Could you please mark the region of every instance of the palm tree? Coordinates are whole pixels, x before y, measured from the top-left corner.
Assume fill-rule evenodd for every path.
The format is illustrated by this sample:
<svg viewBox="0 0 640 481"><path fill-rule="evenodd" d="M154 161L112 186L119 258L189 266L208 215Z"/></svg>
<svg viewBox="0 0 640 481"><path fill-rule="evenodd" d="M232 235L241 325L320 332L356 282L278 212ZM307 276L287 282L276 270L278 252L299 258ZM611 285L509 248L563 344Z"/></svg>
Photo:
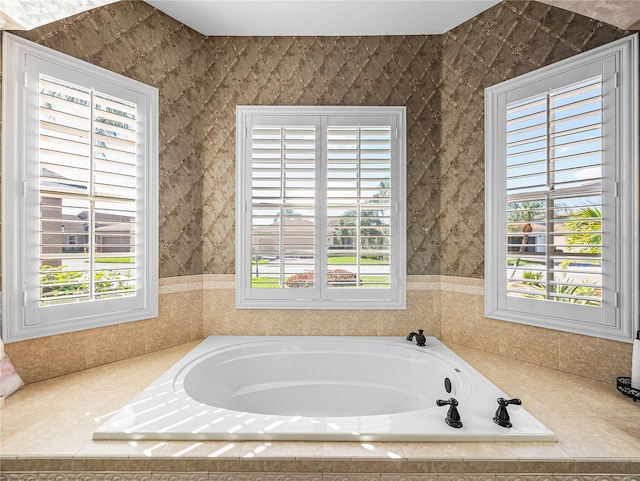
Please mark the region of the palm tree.
<svg viewBox="0 0 640 481"><path fill-rule="evenodd" d="M531 222L544 217L544 213L542 210L545 204L541 201L529 201L531 202L510 203L508 206L508 221L511 222L526 222L525 223L522 229L523 234L521 244L519 249L519 253L525 252L529 241L529 235L533 230ZM514 276L520 263L520 257L517 257L510 277Z"/></svg>
<svg viewBox="0 0 640 481"><path fill-rule="evenodd" d="M601 254L602 236L601 232L602 228L602 214L600 208L591 206L581 208L574 217L573 215L571 220L565 223L566 229L570 233L566 235L567 243L571 245L580 245L579 252L586 253L597 254Z"/></svg>

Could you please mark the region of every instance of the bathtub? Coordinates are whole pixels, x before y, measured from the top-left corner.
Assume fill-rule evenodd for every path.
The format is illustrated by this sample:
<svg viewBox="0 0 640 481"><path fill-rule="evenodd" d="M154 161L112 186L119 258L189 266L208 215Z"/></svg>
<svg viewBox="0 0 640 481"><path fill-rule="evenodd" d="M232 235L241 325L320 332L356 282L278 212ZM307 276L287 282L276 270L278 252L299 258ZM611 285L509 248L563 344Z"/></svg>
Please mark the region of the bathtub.
<svg viewBox="0 0 640 481"><path fill-rule="evenodd" d="M508 407L512 428L504 428L493 422L498 399L510 397L438 340L428 336L425 348L398 337L290 337L211 336L207 338L104 424L95 431L92 439L232 440L461 441L556 441L554 434L526 410L525 403ZM437 406L436 400L457 399L462 428L453 428L445 422L449 406Z"/></svg>

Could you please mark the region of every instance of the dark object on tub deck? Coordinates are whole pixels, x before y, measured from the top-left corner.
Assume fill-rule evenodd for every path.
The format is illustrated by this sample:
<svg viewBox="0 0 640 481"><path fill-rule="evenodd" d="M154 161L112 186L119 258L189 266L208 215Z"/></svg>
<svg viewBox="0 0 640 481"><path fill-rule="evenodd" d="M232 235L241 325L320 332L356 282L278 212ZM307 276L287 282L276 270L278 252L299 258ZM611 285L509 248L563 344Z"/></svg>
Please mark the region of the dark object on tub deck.
<svg viewBox="0 0 640 481"><path fill-rule="evenodd" d="M499 425L506 428L511 428L512 424L510 421L510 417L506 407L510 404L519 405L523 404L521 400L517 398L506 400L503 398L498 398L497 401L499 405L497 410L493 419L494 422Z"/></svg>
<svg viewBox="0 0 640 481"><path fill-rule="evenodd" d="M617 377L617 390L624 395L632 398L634 402L640 401L640 390L636 389L631 386L631 377Z"/></svg>
<svg viewBox="0 0 640 481"><path fill-rule="evenodd" d="M457 400L455 398L451 398L448 400L436 400L436 404L439 406L450 405L445 422L450 426L456 428L460 428L464 425L461 421L460 415L457 408L458 404Z"/></svg>
<svg viewBox="0 0 640 481"><path fill-rule="evenodd" d="M411 341L415 338L416 342L418 346L425 346L426 340L426 338L423 333L423 329L419 329L417 333L416 332L412 332L407 335L406 340Z"/></svg>

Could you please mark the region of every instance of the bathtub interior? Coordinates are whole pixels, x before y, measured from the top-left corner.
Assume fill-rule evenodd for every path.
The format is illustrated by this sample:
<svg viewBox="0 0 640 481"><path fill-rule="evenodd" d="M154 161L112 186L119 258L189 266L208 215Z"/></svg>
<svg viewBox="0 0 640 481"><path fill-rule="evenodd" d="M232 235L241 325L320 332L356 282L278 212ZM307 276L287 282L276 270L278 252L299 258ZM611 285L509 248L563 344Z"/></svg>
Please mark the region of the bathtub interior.
<svg viewBox="0 0 640 481"><path fill-rule="evenodd" d="M247 440L450 441L556 441L554 434L526 410L526 402L520 406L508 406L513 427L504 429L493 422L498 398L510 397L435 338L428 338L426 347L419 347L399 337L289 337L210 336L93 433L95 439ZM463 423L462 429L453 428L444 422L448 407L437 406L436 399L456 398Z"/></svg>
<svg viewBox="0 0 640 481"><path fill-rule="evenodd" d="M435 355L424 356L422 352L391 344L370 342L363 350L363 339L344 339L339 343L308 339L296 343L264 342L248 346L243 345L197 359L183 369L177 378L190 397L207 405L238 411L270 415L295 416L337 417L387 415L433 408L433 399L467 394L463 390L470 382L443 360ZM201 380L208 378L217 380L215 390ZM445 379L449 379L450 390L445 389Z"/></svg>

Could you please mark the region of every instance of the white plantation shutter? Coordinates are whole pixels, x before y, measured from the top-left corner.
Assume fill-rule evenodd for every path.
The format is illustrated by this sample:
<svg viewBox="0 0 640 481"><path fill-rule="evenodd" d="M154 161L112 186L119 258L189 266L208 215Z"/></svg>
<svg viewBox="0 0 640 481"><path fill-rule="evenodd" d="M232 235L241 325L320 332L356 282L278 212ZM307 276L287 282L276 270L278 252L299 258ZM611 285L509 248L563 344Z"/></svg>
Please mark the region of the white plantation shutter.
<svg viewBox="0 0 640 481"><path fill-rule="evenodd" d="M315 265L315 192L316 176L315 153L315 125L297 126L252 126L251 134L251 247L255 288L271 289L275 287L282 288L289 279L298 272L313 272ZM298 280L289 280L288 288L314 288L314 281L309 277L305 282ZM260 263L264 260L269 260L269 269L260 274Z"/></svg>
<svg viewBox="0 0 640 481"><path fill-rule="evenodd" d="M390 202L392 163L391 138L391 126L347 126L337 127L329 125L327 135L327 224L328 236L327 259L348 260L344 264L340 262L342 269L346 267L355 275L347 279L337 271L327 279L329 287L380 287L389 288L391 279L389 267L391 260L391 207ZM336 266L328 264L327 269L330 274ZM381 261L373 264L369 261Z"/></svg>
<svg viewBox="0 0 640 481"><path fill-rule="evenodd" d="M51 305L86 300L134 295L136 275L135 251L136 185L136 105L82 87L41 75L40 82L39 175L40 205L40 305ZM75 244L69 244L69 236L74 236Z"/></svg>
<svg viewBox="0 0 640 481"><path fill-rule="evenodd" d="M400 108L260 107L238 107L237 217L237 307L312 308L404 308L405 249L404 244L404 211L398 200L404 197L404 111Z"/></svg>
<svg viewBox="0 0 640 481"><path fill-rule="evenodd" d="M513 296L602 307L603 128L602 75L507 105L506 152L506 208L507 294ZM531 226L531 232L525 232L525 226Z"/></svg>
<svg viewBox="0 0 640 481"><path fill-rule="evenodd" d="M486 250L485 314L490 317L614 339L629 339L637 316L638 261L637 178L637 127L632 126L637 114L637 54L637 37L630 37L487 89L486 94Z"/></svg>
<svg viewBox="0 0 640 481"><path fill-rule="evenodd" d="M8 161L3 175L12 180L3 194L13 207L8 214L7 229L3 229L5 256L16 260L3 265L5 277L15 280L5 292L6 311L15 322L3 325L3 337L11 341L67 332L157 316L157 90L7 34L9 56L3 60L10 64L7 86L13 92L7 110L11 119L5 156Z"/></svg>

